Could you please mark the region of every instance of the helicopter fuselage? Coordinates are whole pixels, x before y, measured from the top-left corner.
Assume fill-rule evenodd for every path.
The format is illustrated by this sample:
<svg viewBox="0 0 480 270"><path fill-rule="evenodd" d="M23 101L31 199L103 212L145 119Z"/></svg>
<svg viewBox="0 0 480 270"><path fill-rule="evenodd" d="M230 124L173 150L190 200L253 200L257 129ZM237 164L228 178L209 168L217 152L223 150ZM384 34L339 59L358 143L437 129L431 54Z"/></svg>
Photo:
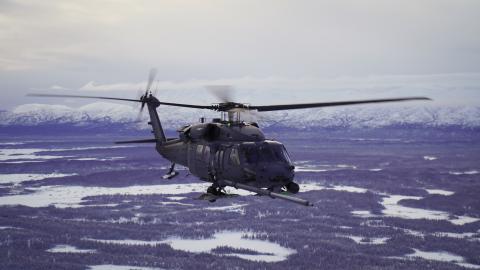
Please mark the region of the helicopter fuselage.
<svg viewBox="0 0 480 270"><path fill-rule="evenodd" d="M255 123L233 122L218 122L189 125L179 129L179 138L169 139L164 143L156 147L157 151L165 158L175 163L188 167L190 173L205 181L217 183L221 186L223 180L230 180L238 183L242 183L261 188L279 189L286 186L293 181L294 173L294 167L284 146L279 142L265 139L264 135Z"/></svg>

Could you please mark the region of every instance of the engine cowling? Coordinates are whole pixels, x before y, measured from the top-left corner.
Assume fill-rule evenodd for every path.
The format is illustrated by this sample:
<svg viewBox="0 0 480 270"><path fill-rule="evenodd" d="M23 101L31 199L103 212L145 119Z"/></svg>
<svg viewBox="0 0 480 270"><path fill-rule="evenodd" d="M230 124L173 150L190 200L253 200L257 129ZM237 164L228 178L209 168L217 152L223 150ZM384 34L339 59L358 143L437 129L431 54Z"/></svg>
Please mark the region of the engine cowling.
<svg viewBox="0 0 480 270"><path fill-rule="evenodd" d="M192 125L189 129L187 134L190 139L195 140L201 140L212 141L218 138L220 138L219 137L221 133L221 129L217 124L213 123L209 123L205 124L202 124Z"/></svg>

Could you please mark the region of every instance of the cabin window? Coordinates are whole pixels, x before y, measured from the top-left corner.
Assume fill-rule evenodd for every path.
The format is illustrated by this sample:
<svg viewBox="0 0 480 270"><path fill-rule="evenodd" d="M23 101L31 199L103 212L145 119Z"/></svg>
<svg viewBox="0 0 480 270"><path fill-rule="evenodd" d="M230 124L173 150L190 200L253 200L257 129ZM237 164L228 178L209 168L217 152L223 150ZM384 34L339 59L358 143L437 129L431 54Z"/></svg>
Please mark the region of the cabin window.
<svg viewBox="0 0 480 270"><path fill-rule="evenodd" d="M232 148L231 152L230 153L230 163L237 166L240 166L240 161L238 151L236 148Z"/></svg>
<svg viewBox="0 0 480 270"><path fill-rule="evenodd" d="M218 158L218 166L220 167L224 167L222 166L223 164L223 160L224 152L225 151L221 150L217 152Z"/></svg>
<svg viewBox="0 0 480 270"><path fill-rule="evenodd" d="M205 146L204 153L204 157L205 161L209 161L210 159L210 148L209 146Z"/></svg>
<svg viewBox="0 0 480 270"><path fill-rule="evenodd" d="M196 154L197 159L201 160L202 158L203 147L205 146L201 145L197 145Z"/></svg>

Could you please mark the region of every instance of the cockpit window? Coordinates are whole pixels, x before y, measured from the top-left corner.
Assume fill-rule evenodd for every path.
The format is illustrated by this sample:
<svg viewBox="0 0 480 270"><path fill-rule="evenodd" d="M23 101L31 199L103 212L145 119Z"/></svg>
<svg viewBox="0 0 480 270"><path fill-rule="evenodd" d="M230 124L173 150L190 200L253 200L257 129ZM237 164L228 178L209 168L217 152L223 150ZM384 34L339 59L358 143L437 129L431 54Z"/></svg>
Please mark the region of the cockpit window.
<svg viewBox="0 0 480 270"><path fill-rule="evenodd" d="M284 162L291 163L290 158L286 150L283 145L277 144L260 144L255 145L246 145L242 146L242 152L246 159L247 163L254 164L258 162L262 162L279 161Z"/></svg>
<svg viewBox="0 0 480 270"><path fill-rule="evenodd" d="M283 145L278 145L275 150L274 152L278 159L285 161L290 164L291 162L291 160L288 153Z"/></svg>

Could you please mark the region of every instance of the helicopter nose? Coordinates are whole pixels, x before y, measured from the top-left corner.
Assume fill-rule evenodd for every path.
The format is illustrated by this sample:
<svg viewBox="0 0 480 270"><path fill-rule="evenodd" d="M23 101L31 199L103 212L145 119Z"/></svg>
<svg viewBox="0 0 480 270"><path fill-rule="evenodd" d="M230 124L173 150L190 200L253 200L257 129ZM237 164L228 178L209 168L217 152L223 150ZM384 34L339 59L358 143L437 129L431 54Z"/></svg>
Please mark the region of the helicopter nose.
<svg viewBox="0 0 480 270"><path fill-rule="evenodd" d="M279 182L277 183L287 182L291 179L293 178L294 170L294 166L289 165L285 167L285 164L270 164L270 166L265 166L262 173L264 177L272 182Z"/></svg>

